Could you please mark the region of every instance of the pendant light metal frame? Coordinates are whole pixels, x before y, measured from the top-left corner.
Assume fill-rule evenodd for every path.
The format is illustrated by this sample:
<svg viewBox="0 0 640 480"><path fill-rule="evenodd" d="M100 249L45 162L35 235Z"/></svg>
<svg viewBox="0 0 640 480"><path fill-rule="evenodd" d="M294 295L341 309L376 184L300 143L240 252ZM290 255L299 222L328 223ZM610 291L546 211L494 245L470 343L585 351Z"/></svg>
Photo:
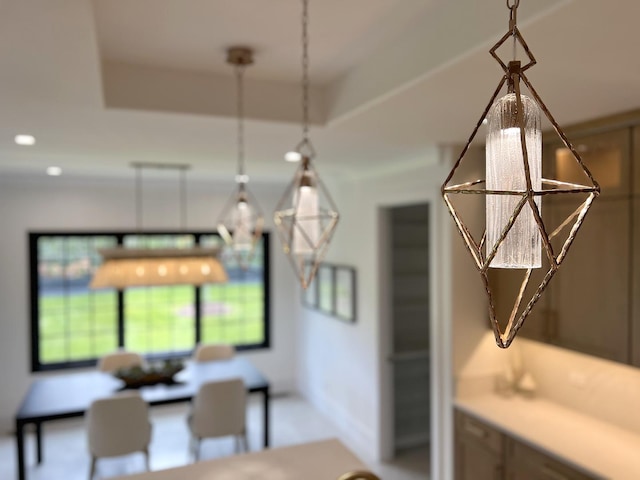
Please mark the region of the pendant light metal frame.
<svg viewBox="0 0 640 480"><path fill-rule="evenodd" d="M103 262L94 273L90 285L91 289L112 288L122 290L128 287L179 285L193 285L197 286L210 283L223 283L229 281L226 272L218 257L220 249L216 247L164 248L130 248L119 246L114 248L99 249L98 253L103 257ZM185 173L189 166L185 164L170 164L135 162L131 166L136 169L136 217L137 229L142 235L142 179L141 170L145 168L179 170L181 174L181 229L186 227L186 202Z"/></svg>
<svg viewBox="0 0 640 480"><path fill-rule="evenodd" d="M507 6L510 10L509 31L491 48L490 53L504 71L504 75L481 116L453 168L442 186L441 192L446 205L482 279L489 303L489 314L497 345L502 348L509 347L525 320L562 263L582 224L594 200L600 193L599 185L526 76L525 71L537 63L517 26L517 9L521 0L507 0ZM508 190L488 190L484 179L457 184L450 184L493 104L505 85L516 95L517 106L516 123L519 129L526 189L522 191ZM531 209L541 237L543 249L550 267L523 310L518 315L532 272L532 268L525 269L524 278L504 330L500 326L496 313L494 296L488 275L490 264L515 222L518 216L525 206ZM588 185L543 178L541 190L533 189L525 138L524 119L521 95L521 82L525 85L533 98L552 125L554 130L588 180ZM515 209L490 252L486 252L486 228L480 241L476 240L452 202L452 195L508 195L520 198ZM571 195L586 194L586 199L552 232L548 234L535 200L548 195ZM510 38L517 42L521 45L529 61L523 66L515 59L505 64L498 55L497 50ZM571 228L557 255L550 241L570 224Z"/></svg>
<svg viewBox="0 0 640 480"><path fill-rule="evenodd" d="M294 149L300 156L300 164L277 206L274 215L274 222L283 245L283 250L289 259L303 289L307 289L315 277L319 266L326 254L339 219L339 213L333 200L312 163L316 153L309 137L309 69L308 0L302 0L302 134L302 139ZM302 196L297 193L301 187L312 187L317 189L319 205L317 215L301 217L298 213ZM318 221L318 238L316 242L308 234L302 224L310 221ZM306 242L312 254L295 254L294 249L294 238Z"/></svg>
<svg viewBox="0 0 640 480"><path fill-rule="evenodd" d="M248 178L245 172L244 125L244 72L246 67L254 63L253 52L251 48L237 46L227 49L227 62L234 67L236 79L237 95L237 115L238 123L237 154L237 173L236 178L237 190L227 201L220 214L217 224L217 229L227 246L231 248L238 264L244 271L248 268L255 254L256 247L261 238L264 225L264 217L256 199L247 186ZM232 233L239 227L235 222L237 218L234 213L241 202L245 203L249 209L251 218L250 222L252 234L251 248L247 250L238 249Z"/></svg>

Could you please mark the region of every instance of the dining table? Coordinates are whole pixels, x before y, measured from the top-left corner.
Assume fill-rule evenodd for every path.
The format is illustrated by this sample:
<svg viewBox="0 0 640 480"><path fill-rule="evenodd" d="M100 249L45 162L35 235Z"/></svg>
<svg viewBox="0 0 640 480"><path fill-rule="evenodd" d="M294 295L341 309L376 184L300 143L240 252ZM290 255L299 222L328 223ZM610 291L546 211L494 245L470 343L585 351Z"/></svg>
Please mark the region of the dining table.
<svg viewBox="0 0 640 480"><path fill-rule="evenodd" d="M124 382L109 373L94 370L59 374L37 378L31 384L15 416L17 464L17 480L26 480L25 447L25 430L28 425L35 426L36 458L39 465L43 460L43 424L52 421L83 416L94 400L114 395L124 390ZM262 394L263 403L263 448L269 448L269 407L270 397L268 380L248 359L237 356L230 359L202 362L187 361L184 370L176 374L173 383L139 387L138 392L150 406L170 404L190 401L197 393L201 385L208 382L225 380L233 378L242 378L248 393Z"/></svg>

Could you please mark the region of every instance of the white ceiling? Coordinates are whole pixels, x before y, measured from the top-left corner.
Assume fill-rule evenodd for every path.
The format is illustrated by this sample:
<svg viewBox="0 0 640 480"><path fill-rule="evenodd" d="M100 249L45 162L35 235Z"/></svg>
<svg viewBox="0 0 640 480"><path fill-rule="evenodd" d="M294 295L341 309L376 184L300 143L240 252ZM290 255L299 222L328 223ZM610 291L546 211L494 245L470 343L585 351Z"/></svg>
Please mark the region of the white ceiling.
<svg viewBox="0 0 640 480"><path fill-rule="evenodd" d="M234 91L230 68L224 63L224 49L236 43L256 48L256 64L247 70L247 168L254 181L287 182L294 167L282 161L282 153L299 142L300 0L0 0L0 176L43 176L46 165L59 164L67 175L131 178L130 161L181 162L193 165L192 178L230 180L233 176L236 157ZM465 141L502 74L487 50L507 30L508 13L503 0L311 0L312 138L318 152L317 165L322 173L344 177L433 161L434 145ZM635 23L640 16L640 3L635 0L520 0L519 24L539 63L528 74L559 123L565 124L640 107L640 62L635 62L640 35ZM35 147L17 147L12 141L16 133L33 133L38 139Z"/></svg>
<svg viewBox="0 0 640 480"><path fill-rule="evenodd" d="M185 70L228 74L229 67L225 62L224 49L233 45L246 45L256 50L257 63L250 71L253 78L287 82L297 81L300 76L301 28L301 0L93 0L98 41L103 59L132 64ZM416 16L424 14L437 0L323 0L311 2L309 27L313 59L313 83L328 84L370 54L382 44L402 34Z"/></svg>

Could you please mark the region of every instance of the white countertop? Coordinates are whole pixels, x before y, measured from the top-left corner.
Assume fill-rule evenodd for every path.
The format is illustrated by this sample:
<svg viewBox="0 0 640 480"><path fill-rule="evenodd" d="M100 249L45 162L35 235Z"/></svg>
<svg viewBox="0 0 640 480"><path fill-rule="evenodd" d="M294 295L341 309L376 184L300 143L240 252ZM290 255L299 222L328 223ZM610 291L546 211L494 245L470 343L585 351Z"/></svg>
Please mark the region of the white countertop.
<svg viewBox="0 0 640 480"><path fill-rule="evenodd" d="M542 399L527 399L520 396L504 397L493 394L481 395L483 396L456 399L455 404L458 409L475 417L493 427L567 464L592 475L613 480L640 480L640 435Z"/></svg>
<svg viewBox="0 0 640 480"><path fill-rule="evenodd" d="M334 480L345 473L356 470L366 470L365 465L348 449L339 440L333 439L288 447L284 447L200 462L185 466L121 477L121 480L262 480Z"/></svg>

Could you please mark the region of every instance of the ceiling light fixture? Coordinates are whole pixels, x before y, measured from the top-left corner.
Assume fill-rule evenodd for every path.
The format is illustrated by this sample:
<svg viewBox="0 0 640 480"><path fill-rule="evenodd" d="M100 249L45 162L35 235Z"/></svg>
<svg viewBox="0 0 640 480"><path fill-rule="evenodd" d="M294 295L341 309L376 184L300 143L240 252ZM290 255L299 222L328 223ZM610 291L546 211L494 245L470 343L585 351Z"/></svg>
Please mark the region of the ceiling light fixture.
<svg viewBox="0 0 640 480"><path fill-rule="evenodd" d="M211 283L223 283L227 281L227 273L218 258L219 248L215 247L165 248L128 248L120 247L98 250L104 261L95 272L90 285L91 289L106 288L115 288L119 290L130 287L143 286L178 285L199 285ZM188 165L176 164L135 163L131 165L136 169L136 221L138 230L142 235L142 169L146 168L179 170L181 174L180 186L182 203L181 208L181 227L185 229L186 205L185 176Z"/></svg>
<svg viewBox="0 0 640 480"><path fill-rule="evenodd" d="M47 175L52 176L59 176L62 174L62 170L61 167L55 166L49 166L51 167L47 167L46 171Z"/></svg>
<svg viewBox="0 0 640 480"><path fill-rule="evenodd" d="M299 152L295 151L290 151L286 153L284 157L287 162L297 162L301 160L302 156Z"/></svg>
<svg viewBox="0 0 640 480"><path fill-rule="evenodd" d="M313 279L320 263L325 255L339 219L339 212L311 162L316 154L309 138L309 79L308 70L309 64L308 45L309 41L308 30L308 0L302 0L303 9L302 14L302 121L303 137L293 151L299 155L300 165L276 208L274 221L283 244L284 251L289 258L303 288L307 288ZM293 162L294 155L290 152L284 157Z"/></svg>
<svg viewBox="0 0 640 480"><path fill-rule="evenodd" d="M510 13L509 30L490 51L505 73L442 188L443 198L482 278L489 300L489 313L497 344L500 348L508 348L535 304L564 259L593 201L600 192L599 186L529 81L525 71L537 63L517 27L517 9L521 0L506 0ZM546 116L561 141L571 153L574 168L584 180L585 185L542 177L542 152L541 111ZM489 268L518 269L523 270L523 278L504 329L496 315L495 288L489 278ZM485 180L460 181L455 177L481 125L487 121ZM548 234L542 218L542 202L551 196L578 199L578 207ZM471 195L485 198L485 228L480 238L473 235L472 230L462 219L465 207L454 205L457 195ZM513 60L505 64L496 52L509 38L513 38ZM528 288L533 269L541 269L543 262L548 269L532 293ZM516 57L518 45L524 50L528 61L523 67ZM507 94L495 100L506 85ZM528 96L520 92L523 86L528 92ZM555 238L556 251L550 241Z"/></svg>
<svg viewBox="0 0 640 480"><path fill-rule="evenodd" d="M229 198L220 215L217 225L218 232L232 251L241 269L247 269L254 255L256 246L261 238L264 222L264 218L255 198L248 188L249 177L245 172L244 125L244 89L243 81L245 68L253 63L253 50L243 47L233 47L227 51L227 62L233 66L235 70L237 89L238 146L237 155L237 173L235 179L237 186L237 191Z"/></svg>
<svg viewBox="0 0 640 480"><path fill-rule="evenodd" d="M36 140L34 136L26 134L19 134L14 137L14 139L15 143L22 146L33 146L36 142Z"/></svg>

